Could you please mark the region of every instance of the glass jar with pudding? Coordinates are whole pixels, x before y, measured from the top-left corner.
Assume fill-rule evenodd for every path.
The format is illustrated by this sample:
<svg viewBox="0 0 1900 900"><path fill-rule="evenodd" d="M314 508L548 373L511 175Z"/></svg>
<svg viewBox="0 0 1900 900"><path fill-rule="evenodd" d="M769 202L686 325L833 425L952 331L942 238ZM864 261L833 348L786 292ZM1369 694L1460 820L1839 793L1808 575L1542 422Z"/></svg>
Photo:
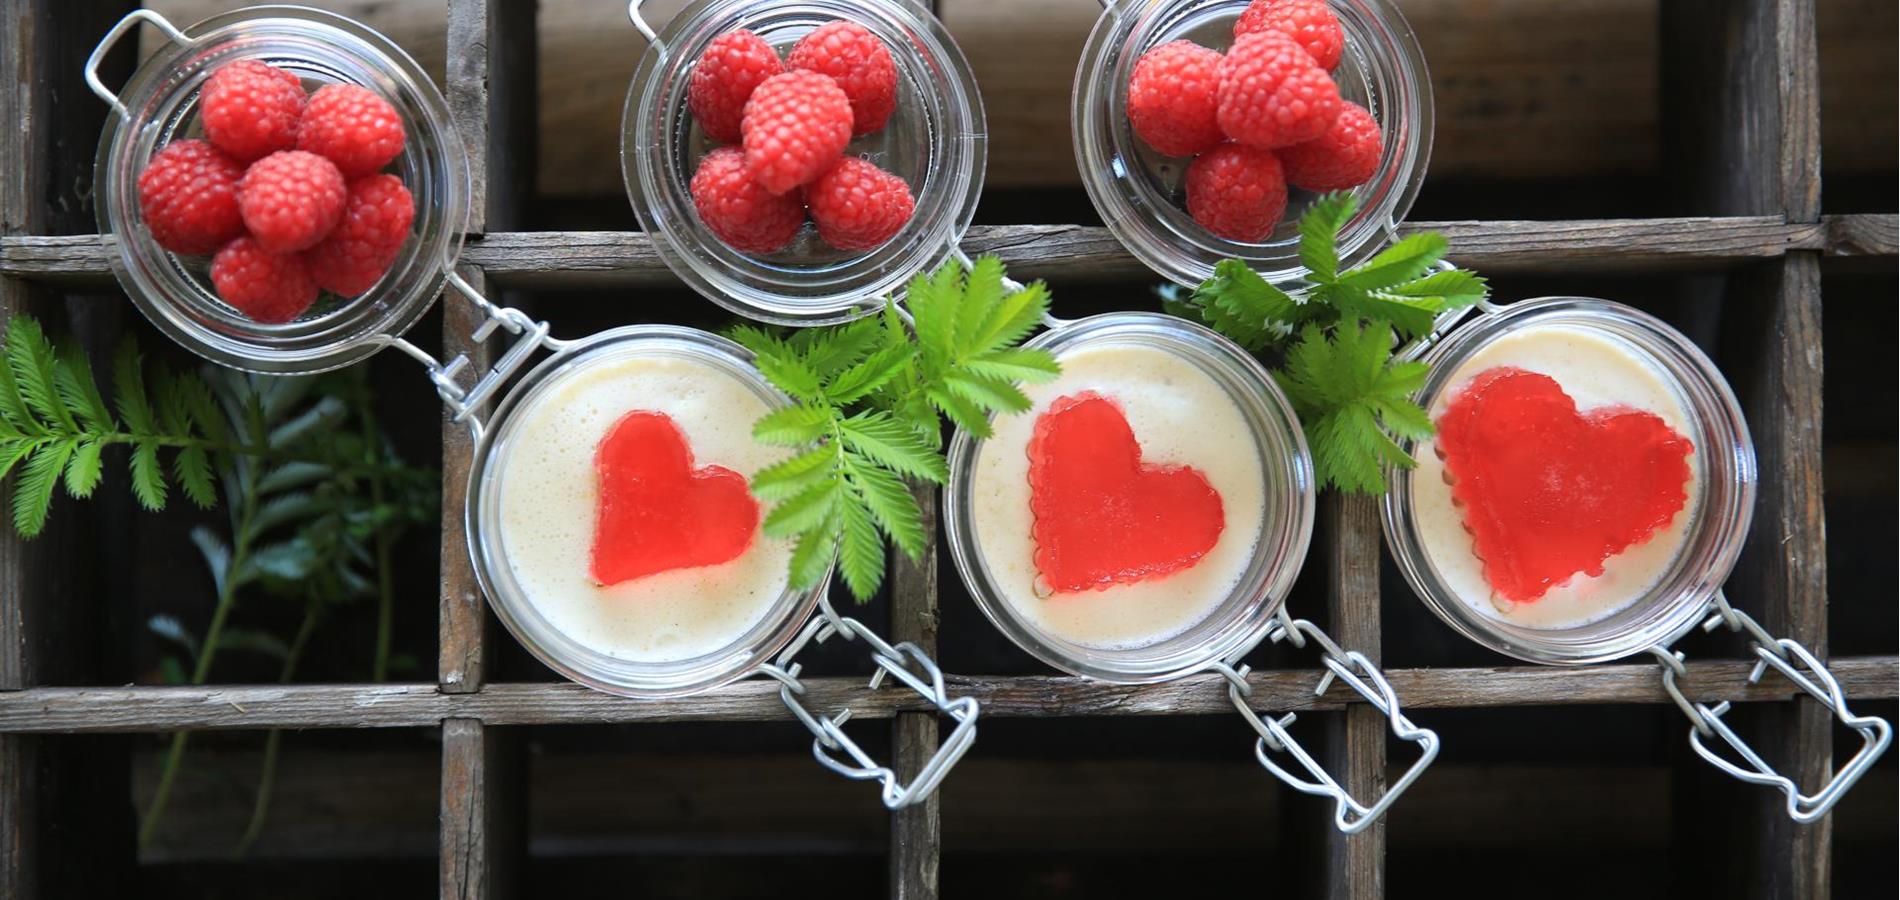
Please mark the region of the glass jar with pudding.
<svg viewBox="0 0 1900 900"><path fill-rule="evenodd" d="M1374 820L1436 754L1436 735L1411 725L1394 703L1388 711L1401 735L1424 746L1421 761L1374 805L1360 805L1306 758L1307 778L1281 768L1275 756L1295 743L1279 721L1251 709L1242 657L1265 638L1302 644L1311 635L1328 651L1327 665L1346 668L1356 689L1384 682L1365 657L1341 650L1308 622L1291 618L1283 606L1311 539L1315 499L1312 461L1290 404L1257 360L1215 332L1170 316L1122 312L1060 324L1027 344L1054 353L1063 370L1053 382L1025 387L1034 406L1024 414L995 419L986 439L960 430L952 440L945 529L956 566L985 616L1013 642L1041 661L1066 672L1113 683L1152 683L1210 671L1225 675L1230 698L1262 735L1256 752L1263 765L1298 788L1335 799L1340 828L1354 832Z"/></svg>
<svg viewBox="0 0 1900 900"><path fill-rule="evenodd" d="M642 14L643 0L630 0L631 21L649 41L624 102L620 163L631 205L662 259L682 280L713 302L750 318L794 326L842 321L879 308L882 299L952 255L973 218L985 173L987 140L984 112L973 72L949 31L925 4L907 0L694 0L655 29ZM814 199L811 223L793 204L789 231L757 245L735 241L704 216L694 185L714 154L740 145L736 122L725 135L694 114L694 77L735 35L746 34L769 59L749 62L775 71L799 66L797 44L820 28L846 26L877 48L891 92L871 123L860 105L842 159L901 181L912 204L903 226L859 241L838 241L827 236Z"/></svg>
<svg viewBox="0 0 1900 900"><path fill-rule="evenodd" d="M1613 302L1581 298L1548 298L1486 308L1457 329L1421 342L1411 352L1432 367L1417 399L1436 426L1432 438L1400 443L1417 461L1416 468L1389 467L1383 519L1387 541L1406 579L1430 609L1464 636L1508 656L1536 663L1576 666L1650 652L1664 665L1665 686L1692 720L1691 740L1701 756L1744 780L1779 786L1788 796L1788 813L1801 822L1817 819L1885 748L1892 731L1883 720L1852 715L1827 669L1796 642L1771 639L1749 616L1727 605L1720 588L1736 562L1749 524L1757 478L1752 442L1738 403L1720 372L1692 341L1652 316ZM1863 750L1826 788L1809 796L1764 766L1721 719L1727 707L1688 702L1676 685L1684 657L1669 647L1699 623L1744 631L1761 662L1788 675L1864 736ZM1718 736L1750 764L1740 767L1704 742Z"/></svg>
<svg viewBox="0 0 1900 900"><path fill-rule="evenodd" d="M116 111L100 140L101 223L125 289L163 332L213 362L263 373L314 372L349 364L391 346L421 362L451 414L477 437L463 524L478 580L498 618L531 653L561 675L595 689L634 699L699 694L755 674L775 679L788 712L814 733L813 753L822 764L854 779L877 781L890 809L927 797L975 738L976 702L948 695L937 665L912 644L892 645L825 602L826 577L815 590L789 587L790 545L765 536L748 477L786 454L753 441L751 423L790 400L769 385L737 344L695 329L658 326L621 327L572 342L552 337L547 323L491 302L453 270L468 220L469 163L440 94L410 58L375 31L331 13L285 7L266 7L222 15L180 31L154 12L137 10L112 28L88 62L88 83ZM357 84L386 99L403 123L406 140L390 165L413 194L414 224L386 271L353 298L325 296L290 323L262 324L220 301L198 266L158 246L139 200L138 170L167 142L198 130L201 88L219 66L235 61L267 64L292 81ZM956 723L938 751L907 785L871 759L840 727L850 712L807 709L795 657L805 646L835 636L868 644L877 670L872 689L891 676L917 692ZM402 336L447 285L480 313L473 341L503 343L485 369L465 355L442 361ZM153 24L169 39L118 94L101 84L95 72L107 49L142 22Z"/></svg>

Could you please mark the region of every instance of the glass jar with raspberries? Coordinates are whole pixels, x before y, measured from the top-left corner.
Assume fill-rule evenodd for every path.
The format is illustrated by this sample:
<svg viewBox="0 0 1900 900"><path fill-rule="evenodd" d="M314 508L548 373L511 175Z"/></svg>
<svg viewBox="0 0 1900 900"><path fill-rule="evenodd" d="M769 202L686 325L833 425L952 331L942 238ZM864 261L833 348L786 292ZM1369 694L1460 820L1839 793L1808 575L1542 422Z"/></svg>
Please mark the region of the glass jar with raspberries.
<svg viewBox="0 0 1900 900"><path fill-rule="evenodd" d="M819 324L858 316L952 253L973 216L984 174L986 139L983 111L970 67L947 31L922 5L904 0L697 0L655 32L642 18L637 0L629 12L650 43L629 91L622 126L622 169L633 208L661 256L682 279L705 296L739 314L783 324Z"/></svg>
<svg viewBox="0 0 1900 900"><path fill-rule="evenodd" d="M1274 283L1297 281L1305 272L1299 261L1297 223L1308 202L1322 193L1349 189L1360 195L1356 213L1338 234L1342 267L1353 265L1375 254L1409 210L1425 172L1432 136L1432 103L1424 58L1408 25L1389 0L1107 0L1078 67L1072 114L1076 155L1083 182L1105 223L1132 254L1169 279L1191 286L1207 279L1221 259L1240 259Z"/></svg>
<svg viewBox="0 0 1900 900"><path fill-rule="evenodd" d="M469 196L468 160L441 95L415 61L384 36L352 20L312 9L266 7L219 15L182 30L149 11L134 12L105 37L88 66L89 85L113 107L99 144L97 216L116 274L134 303L163 331L202 356L224 365L264 372L312 372L346 365L376 352L420 317L440 290L466 230ZM116 94L93 76L99 56L141 20L157 26L164 39Z"/></svg>

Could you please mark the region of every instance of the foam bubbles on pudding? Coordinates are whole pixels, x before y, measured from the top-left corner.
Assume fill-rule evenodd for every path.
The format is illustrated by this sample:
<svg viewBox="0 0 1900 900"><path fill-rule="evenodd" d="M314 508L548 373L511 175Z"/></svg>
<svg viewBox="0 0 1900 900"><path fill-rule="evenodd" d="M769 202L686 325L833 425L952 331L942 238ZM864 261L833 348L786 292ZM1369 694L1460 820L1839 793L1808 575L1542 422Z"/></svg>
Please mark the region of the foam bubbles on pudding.
<svg viewBox="0 0 1900 900"><path fill-rule="evenodd" d="M629 353L588 361L556 376L510 430L498 471L501 540L507 567L527 600L557 631L596 652L635 662L675 662L717 652L731 645L763 620L786 589L791 542L756 534L743 554L722 564L670 570L603 587L592 580L589 567L599 493L594 464L596 449L611 428L631 411L642 410L666 414L686 436L697 466L720 465L747 476L787 455L786 450L764 446L751 439L751 424L771 408L754 387L709 363L686 358Z"/></svg>
<svg viewBox="0 0 1900 900"><path fill-rule="evenodd" d="M1241 409L1220 384L1193 363L1168 351L1133 343L1095 345L1060 354L1062 374L1052 382L1025 388L1034 406L1023 414L997 418L994 435L980 445L975 461L971 504L976 550L1003 599L1024 622L1050 636L1096 649L1130 649L1156 644L1188 630L1214 612L1237 586L1251 564L1263 525L1265 488L1261 462L1262 450ZM1118 403L1141 448L1143 465L1183 465L1197 469L1220 496L1224 522L1216 544L1194 564L1165 575L1096 590L1051 593L1036 570L1027 448L1037 421L1059 399L1088 391Z"/></svg>
<svg viewBox="0 0 1900 900"><path fill-rule="evenodd" d="M1555 630L1583 626L1612 616L1642 599L1670 572L1699 513L1703 469L1700 452L1690 452L1686 503L1671 520L1644 540L1604 559L1602 575L1579 573L1526 603L1500 597L1487 579L1464 521L1465 510L1455 504L1445 463L1433 438L1416 446L1417 467L1410 480L1415 527L1432 566L1442 580L1467 606L1492 620L1529 628ZM1495 369L1514 368L1551 377L1575 402L1578 412L1586 415L1597 409L1620 407L1655 414L1677 435L1695 434L1684 403L1664 373L1625 342L1594 330L1558 324L1535 326L1499 337L1463 362L1436 397L1428 414L1436 423L1478 375Z"/></svg>

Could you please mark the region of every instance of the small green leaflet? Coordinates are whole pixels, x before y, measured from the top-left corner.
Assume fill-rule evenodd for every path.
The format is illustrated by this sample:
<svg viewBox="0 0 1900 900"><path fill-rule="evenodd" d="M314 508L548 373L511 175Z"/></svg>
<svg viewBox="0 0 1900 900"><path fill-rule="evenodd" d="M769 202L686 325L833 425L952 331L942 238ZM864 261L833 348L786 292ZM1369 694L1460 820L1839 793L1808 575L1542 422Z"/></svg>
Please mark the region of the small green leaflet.
<svg viewBox="0 0 1900 900"><path fill-rule="evenodd" d="M1282 363L1274 375L1300 415L1321 481L1343 490L1382 493L1386 464L1410 467L1414 462L1391 436L1416 440L1432 434L1430 419L1410 398L1422 386L1427 369L1423 363L1392 360L1395 341L1428 334L1444 313L1480 302L1489 293L1484 277L1442 263L1449 244L1442 235L1427 232L1408 235L1357 266L1342 270L1337 238L1358 210L1356 196L1337 192L1314 199L1301 218L1298 255L1308 271L1306 287L1291 294L1273 286L1235 259L1220 262L1212 276L1186 297L1176 290L1162 292L1164 306L1170 313L1203 322L1255 354Z"/></svg>
<svg viewBox="0 0 1900 900"><path fill-rule="evenodd" d="M908 326L893 302L881 313L843 325L806 329L784 337L750 325L733 328L730 337L752 351L762 375L798 402L763 415L753 426L756 440L799 451L753 474L754 495L773 504L763 523L768 535L795 540L789 575L794 586L810 588L823 579L834 560L846 586L860 600L870 599L884 580L887 543L913 559L922 558L927 534L918 503L908 483L943 484L949 473L940 445L943 418L980 436L988 436L990 416L1022 412L1031 405L1019 385L1052 379L1060 370L1050 354L1017 346L1043 320L1050 299L1044 285L1012 286L996 257L982 257L967 269L955 260L913 279L907 287Z"/></svg>

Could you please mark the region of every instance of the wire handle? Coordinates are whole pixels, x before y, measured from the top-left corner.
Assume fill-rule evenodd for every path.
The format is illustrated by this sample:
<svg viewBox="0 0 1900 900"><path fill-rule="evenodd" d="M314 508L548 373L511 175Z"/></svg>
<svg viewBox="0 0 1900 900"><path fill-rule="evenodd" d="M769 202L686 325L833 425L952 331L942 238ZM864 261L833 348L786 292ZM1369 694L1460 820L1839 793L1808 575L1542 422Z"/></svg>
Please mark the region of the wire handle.
<svg viewBox="0 0 1900 900"><path fill-rule="evenodd" d="M393 337L387 342L424 365L443 402L454 413L453 421L467 424L479 436L483 424L474 415L527 361L539 349L561 350L570 342L551 338L549 324L535 320L520 310L497 306L489 301L449 265L445 273L446 282L483 313L483 320L472 333L473 342L484 343L500 328L517 338L488 369L465 387L458 378L472 363L467 354L459 354L446 364L402 337Z"/></svg>
<svg viewBox="0 0 1900 900"><path fill-rule="evenodd" d="M820 764L852 780L879 781L883 804L893 812L926 799L975 741L979 706L974 697L950 697L941 668L917 645L908 641L892 646L856 619L839 616L821 594L820 610L770 664L761 667L762 673L780 682L780 700L813 735L813 755ZM847 706L828 718L814 715L800 700L808 691L799 677L802 667L792 659L811 642L823 642L836 634L848 640L863 639L870 647L872 660L879 668L870 678L869 688L880 689L887 675L896 678L957 723L952 731L908 785L902 783L894 769L877 763L841 728L853 714Z"/></svg>
<svg viewBox="0 0 1900 900"><path fill-rule="evenodd" d="M653 47L663 52L667 49L655 30L646 20L641 9L644 0L629 0L628 7L628 16L632 24L636 29L649 43Z"/></svg>
<svg viewBox="0 0 1900 900"><path fill-rule="evenodd" d="M1425 772L1440 751L1440 739L1433 730L1416 727L1403 712L1397 695L1379 668L1359 651L1346 651L1310 620L1292 619L1283 608L1267 638L1277 643L1284 640L1301 649L1309 638L1318 643L1326 670L1315 690L1316 696L1324 693L1336 677L1388 718L1393 736L1420 746L1419 759L1370 806L1355 799L1287 730L1297 718L1293 712L1277 717L1263 717L1247 704L1253 688L1245 679L1251 668L1218 661L1208 667L1227 679L1228 698L1259 735L1254 752L1259 763L1279 779L1302 793L1331 798L1335 805L1334 826L1343 833L1355 834L1369 827ZM1304 779L1279 764L1272 754L1283 752L1291 756L1310 777Z"/></svg>
<svg viewBox="0 0 1900 900"><path fill-rule="evenodd" d="M98 70L105 56L119 39L141 22L149 23L156 27L175 43L189 47L193 40L176 28L163 16L147 9L139 9L128 14L119 20L106 34L88 57L84 69L85 82L93 93L109 104L122 120L130 121L129 112L116 94L104 85L98 74Z"/></svg>
<svg viewBox="0 0 1900 900"><path fill-rule="evenodd" d="M1771 666L1807 694L1827 706L1840 723L1862 735L1862 749L1815 794L1803 794L1797 784L1763 759L1723 720L1732 705L1726 701L1710 706L1687 699L1678 682L1688 674L1682 653L1659 645L1649 649L1661 664L1664 689L1692 723L1688 738L1696 753L1716 768L1744 782L1777 788L1785 795L1787 816L1799 824L1810 824L1822 818L1888 748L1893 736L1892 725L1879 717L1854 715L1849 708L1842 688L1829 669L1804 645L1791 639L1773 637L1750 616L1730 605L1719 591L1708 605L1709 616L1702 626L1706 633L1722 626L1747 635L1756 660L1747 682L1755 684ZM1747 763L1745 767L1720 754L1706 740L1717 736Z"/></svg>

